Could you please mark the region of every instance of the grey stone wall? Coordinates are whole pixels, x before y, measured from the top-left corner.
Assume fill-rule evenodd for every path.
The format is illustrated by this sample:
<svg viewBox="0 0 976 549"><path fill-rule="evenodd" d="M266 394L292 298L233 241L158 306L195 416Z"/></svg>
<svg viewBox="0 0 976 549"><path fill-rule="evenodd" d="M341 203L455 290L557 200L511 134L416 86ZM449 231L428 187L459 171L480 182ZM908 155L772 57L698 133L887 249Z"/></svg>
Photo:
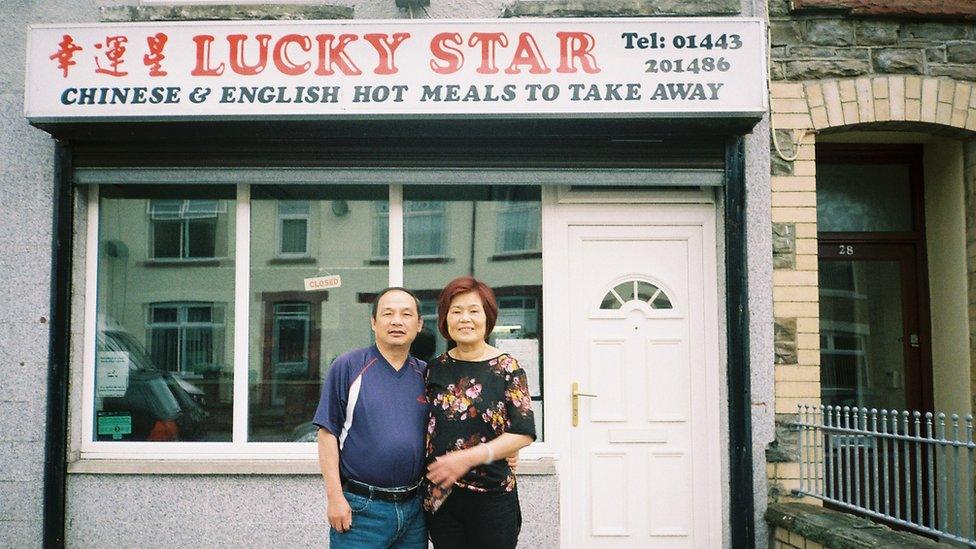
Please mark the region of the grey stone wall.
<svg viewBox="0 0 976 549"><path fill-rule="evenodd" d="M766 521L775 529L771 538L769 546L777 549L814 548L849 549L864 549L880 547L926 549L949 549L957 545L950 543L941 543L910 532L894 531L888 527L854 515L803 503L777 503L770 506L765 516Z"/></svg>
<svg viewBox="0 0 976 549"><path fill-rule="evenodd" d="M327 546L328 530L322 481L318 475L237 475L215 476L176 475L98 475L76 474L69 477L68 491L67 546L88 549L127 547L170 549L204 547L286 548ZM523 519L520 546L535 549L558 548L559 501L556 477L521 475L518 480Z"/></svg>
<svg viewBox="0 0 976 549"><path fill-rule="evenodd" d="M512 5L506 6L504 15L511 17L655 17L669 16L736 16L740 10L740 0L597 0L516 0Z"/></svg>
<svg viewBox="0 0 976 549"><path fill-rule="evenodd" d="M912 74L932 76L946 76L963 80L976 80L976 22L927 21L871 18L850 18L834 13L801 15L790 12L788 0L769 0L771 42L771 72L773 79L794 81L832 78L855 77L870 74Z"/></svg>
<svg viewBox="0 0 976 549"><path fill-rule="evenodd" d="M49 323L53 164L53 143L47 134L28 126L23 116L25 38L28 23L90 21L97 11L92 1L81 0L40 2L27 0L5 0L0 11L0 111L0 547L39 547L42 539L42 500Z"/></svg>

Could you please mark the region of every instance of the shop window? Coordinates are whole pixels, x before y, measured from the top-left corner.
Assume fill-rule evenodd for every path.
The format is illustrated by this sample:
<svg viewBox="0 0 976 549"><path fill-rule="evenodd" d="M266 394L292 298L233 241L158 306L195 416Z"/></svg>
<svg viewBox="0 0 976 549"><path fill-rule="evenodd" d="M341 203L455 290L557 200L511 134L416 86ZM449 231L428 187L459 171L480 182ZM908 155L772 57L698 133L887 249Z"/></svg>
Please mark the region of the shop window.
<svg viewBox="0 0 976 549"><path fill-rule="evenodd" d="M186 375L198 375L219 370L223 362L224 308L222 304L206 303L156 303L150 305L147 325L149 348L149 353L155 364L165 370Z"/></svg>
<svg viewBox="0 0 976 549"><path fill-rule="evenodd" d="M284 200L278 202L278 230L279 238L278 255L285 257L302 257L308 255L309 213L309 201Z"/></svg>
<svg viewBox="0 0 976 549"><path fill-rule="evenodd" d="M226 211L221 201L211 200L150 200L147 209L150 222L150 257L154 259L175 260L188 260L211 259L216 258L216 251L218 216Z"/></svg>
<svg viewBox="0 0 976 549"><path fill-rule="evenodd" d="M86 363L92 383L84 388L85 418L83 454L143 457L195 457L201 452L232 455L284 455L292 442L314 442L316 429L310 422L329 366L343 352L374 343L369 321L371 301L380 288L399 284L417 291L426 325L415 351L425 359L448 349L436 330L436 300L444 283L468 272L492 286L499 300L499 319L489 342L515 356L527 372L541 441L543 434L542 295L541 254L511 257L501 263L492 259L500 252L538 248L541 187L454 186L394 189L380 185L123 186L93 186L98 243L92 267L97 273L93 355ZM326 289L306 289L306 281L325 277L335 281ZM236 226L238 211L248 211L249 231ZM238 285L239 258L246 262L246 284ZM403 234L404 242L390 248L389 234ZM217 263L186 260L227 255ZM308 259L301 261L273 261L292 254ZM245 392L234 382L246 378ZM167 445L126 444L167 441ZM179 259L160 266L160 258ZM437 261L414 261L419 258L441 258Z"/></svg>
<svg viewBox="0 0 976 549"><path fill-rule="evenodd" d="M376 243L362 237L375 226L378 213L388 211L389 187L255 186L251 188L250 274L251 316L249 330L247 442L314 442L316 429L311 423L323 381L333 360L346 351L370 345L373 341L369 322L370 304L358 301L361 293L375 291L389 285L389 267L373 262ZM267 227L284 216L304 222L297 234L308 235L303 242L316 242L305 250L310 263L258 261L284 244ZM339 286L325 290L306 291L304 280L336 275L341 282ZM307 222L313 211L316 219L314 225ZM382 231L373 230L387 235L389 230L385 223Z"/></svg>
<svg viewBox="0 0 976 549"><path fill-rule="evenodd" d="M538 203L532 202L506 201L499 204L497 210L496 241L496 253L500 255L527 252L538 252L541 248L541 233L540 228L541 214Z"/></svg>
<svg viewBox="0 0 976 549"><path fill-rule="evenodd" d="M234 208L228 208L236 192L229 186L163 188L102 186L98 192L97 296L93 386L89 395L91 439L116 444L150 441L173 443L191 441L230 442L233 399L232 337L227 337L228 318L234 317L234 267L225 265L203 265L183 260L165 269L153 268L150 260L214 258L217 249L227 249L232 260Z"/></svg>
<svg viewBox="0 0 976 549"><path fill-rule="evenodd" d="M495 261L504 241L508 242L506 252L521 252L539 249L538 234L541 223L541 191L539 187L493 186L412 186L403 188L404 234L404 285L417 292L421 300L421 314L433 340L431 356L446 352L447 344L436 328L436 301L442 287L452 279L463 274L470 274L493 287L499 304L499 315L488 343L512 354L525 369L532 393L539 437L543 439L542 349L541 344L543 298L541 290L542 281L541 254L512 256L505 261ZM411 247L410 219L429 214L424 226L441 237L442 254L452 259L440 262L410 262L412 252L419 255L420 249Z"/></svg>

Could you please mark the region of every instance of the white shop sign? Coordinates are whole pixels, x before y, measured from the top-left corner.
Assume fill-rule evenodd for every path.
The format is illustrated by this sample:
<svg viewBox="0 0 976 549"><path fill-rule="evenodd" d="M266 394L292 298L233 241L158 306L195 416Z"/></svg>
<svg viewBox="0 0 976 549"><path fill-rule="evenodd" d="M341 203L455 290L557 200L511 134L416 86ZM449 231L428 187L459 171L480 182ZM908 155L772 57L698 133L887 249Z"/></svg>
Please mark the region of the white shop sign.
<svg viewBox="0 0 976 549"><path fill-rule="evenodd" d="M765 27L761 20L738 18L693 19L596 19L423 21L187 22L32 26L29 36L25 115L33 121L120 119L186 119L196 117L251 119L277 119L345 116L508 115L532 114L562 116L638 115L647 116L759 116L767 109Z"/></svg>

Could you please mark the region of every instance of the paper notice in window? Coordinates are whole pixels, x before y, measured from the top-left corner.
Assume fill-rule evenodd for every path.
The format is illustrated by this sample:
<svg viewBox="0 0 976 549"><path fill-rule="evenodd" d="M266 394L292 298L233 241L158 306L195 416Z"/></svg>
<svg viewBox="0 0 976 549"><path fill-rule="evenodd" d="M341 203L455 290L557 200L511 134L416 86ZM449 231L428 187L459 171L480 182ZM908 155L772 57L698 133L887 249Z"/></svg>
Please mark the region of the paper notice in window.
<svg viewBox="0 0 976 549"><path fill-rule="evenodd" d="M305 291L318 291L341 287L341 275L331 275L327 276L308 278L304 279L304 283Z"/></svg>
<svg viewBox="0 0 976 549"><path fill-rule="evenodd" d="M96 397L123 397L128 389L129 373L129 353L122 351L104 351L98 353L96 368Z"/></svg>
<svg viewBox="0 0 976 549"><path fill-rule="evenodd" d="M526 373L527 380L529 387L530 395L534 397L541 396L541 391L539 382L540 376L540 367L539 344L537 339L496 339L495 346L515 358Z"/></svg>

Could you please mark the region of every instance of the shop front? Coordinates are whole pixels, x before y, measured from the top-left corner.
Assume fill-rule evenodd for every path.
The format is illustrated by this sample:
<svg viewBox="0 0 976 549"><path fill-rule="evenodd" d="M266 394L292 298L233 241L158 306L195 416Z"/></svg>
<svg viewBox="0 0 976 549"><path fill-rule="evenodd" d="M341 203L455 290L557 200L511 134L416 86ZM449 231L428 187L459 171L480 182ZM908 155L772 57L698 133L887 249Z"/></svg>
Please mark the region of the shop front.
<svg viewBox="0 0 976 549"><path fill-rule="evenodd" d="M196 539L205 545L320 545L327 536L311 418L328 365L342 352L370 344L369 307L378 289L402 285L417 292L426 328L413 352L426 359L447 349L434 327L438 291L453 277L469 273L495 288L500 314L490 343L516 356L527 371L540 439L523 452L519 485L526 547L710 547L751 542L753 487L750 400L745 137L767 110L765 25L759 19L715 18L509 21L235 22L36 26L29 36L26 117L58 140L56 162L61 194L56 229L69 243L59 251L56 309L63 314L64 393L49 455L66 455L67 467L46 470L47 492L65 508L44 518L61 523L67 541L93 547L117 538L151 546Z"/></svg>

